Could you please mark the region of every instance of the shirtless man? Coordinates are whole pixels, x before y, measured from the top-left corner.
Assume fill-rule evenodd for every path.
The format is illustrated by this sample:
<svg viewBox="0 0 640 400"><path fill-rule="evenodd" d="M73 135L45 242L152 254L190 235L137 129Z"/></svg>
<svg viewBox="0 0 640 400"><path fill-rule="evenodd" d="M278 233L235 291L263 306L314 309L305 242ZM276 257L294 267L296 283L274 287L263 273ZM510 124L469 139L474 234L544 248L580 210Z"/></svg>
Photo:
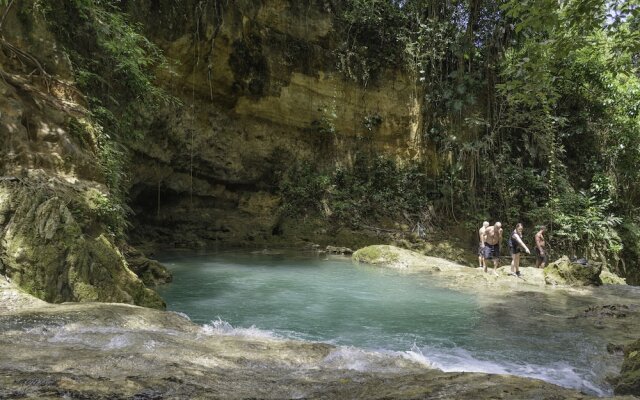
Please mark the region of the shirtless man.
<svg viewBox="0 0 640 400"><path fill-rule="evenodd" d="M499 264L500 248L500 244L502 240L503 229L501 227L501 223L496 221L495 225L487 227L484 232L483 243L484 241L484 259L489 260L493 259L494 267L493 274L497 274L496 270ZM488 272L487 271L486 261L485 260L484 272Z"/></svg>
<svg viewBox="0 0 640 400"><path fill-rule="evenodd" d="M535 242L536 264L536 268L545 268L547 261L547 256L545 248L545 239L543 235L546 230L546 226L541 226L539 231L535 235Z"/></svg>
<svg viewBox="0 0 640 400"><path fill-rule="evenodd" d="M485 270L486 272L486 263L484 257L484 233L486 228L490 225L488 221L484 221L482 226L479 230L479 248L478 252L479 266Z"/></svg>

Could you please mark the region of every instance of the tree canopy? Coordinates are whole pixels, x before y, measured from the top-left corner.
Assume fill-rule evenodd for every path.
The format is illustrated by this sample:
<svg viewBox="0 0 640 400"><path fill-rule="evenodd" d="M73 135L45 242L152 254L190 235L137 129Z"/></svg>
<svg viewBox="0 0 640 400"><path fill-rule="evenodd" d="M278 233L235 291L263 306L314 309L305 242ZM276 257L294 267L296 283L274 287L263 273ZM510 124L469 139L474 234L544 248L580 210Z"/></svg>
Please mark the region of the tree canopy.
<svg viewBox="0 0 640 400"><path fill-rule="evenodd" d="M640 7L637 0L473 0L463 1L403 0L350 0L334 7L342 27L341 44L337 51L338 67L346 77L365 86L373 85L386 68L400 68L412 74L422 98L423 125L421 139L425 154L438 159L420 174L420 194L410 192L411 201L395 203L435 207L440 218L472 221L471 226L484 219L549 225L560 250L583 256L619 260L624 241L638 243L638 225L640 145ZM330 176L327 185L338 209L344 208L344 198L336 189L345 171ZM363 209L359 203L351 206L360 216ZM405 175L394 169L399 181Z"/></svg>

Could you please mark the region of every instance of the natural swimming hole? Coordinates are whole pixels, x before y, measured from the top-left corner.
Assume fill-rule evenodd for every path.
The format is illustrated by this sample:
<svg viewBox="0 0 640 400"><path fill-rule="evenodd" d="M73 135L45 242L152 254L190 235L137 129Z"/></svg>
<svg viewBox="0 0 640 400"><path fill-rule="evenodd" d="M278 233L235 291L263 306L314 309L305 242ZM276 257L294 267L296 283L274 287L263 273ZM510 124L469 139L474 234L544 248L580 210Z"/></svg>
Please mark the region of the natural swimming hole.
<svg viewBox="0 0 640 400"><path fill-rule="evenodd" d="M591 325L572 317L598 301L592 297L572 295L555 291L495 293L451 290L440 286L435 275L406 275L394 270L355 264L345 258L300 253L267 255L221 252L199 255L180 253L165 254L159 258L174 273L174 282L159 289L170 310L185 313L194 322L243 335L263 335L329 343L341 347L342 357L336 366L341 368L366 369L371 365L366 358L372 354L401 355L442 370L509 374L539 379L592 394L605 395L612 393L606 377L619 371L622 356L606 353L607 338Z"/></svg>

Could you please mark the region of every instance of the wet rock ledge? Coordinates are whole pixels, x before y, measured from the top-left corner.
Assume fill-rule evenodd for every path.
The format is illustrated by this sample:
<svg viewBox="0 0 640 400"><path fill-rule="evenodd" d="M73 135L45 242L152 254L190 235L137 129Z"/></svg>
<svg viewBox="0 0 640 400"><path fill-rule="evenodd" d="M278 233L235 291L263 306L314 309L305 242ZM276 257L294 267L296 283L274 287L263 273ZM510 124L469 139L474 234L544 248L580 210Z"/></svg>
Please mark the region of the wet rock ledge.
<svg viewBox="0 0 640 400"><path fill-rule="evenodd" d="M239 336L238 331L214 326L198 326L179 314L122 304L84 303L49 304L24 293L0 276L0 378L0 398L165 399L228 399L251 398L279 399L298 398L331 399L344 398L381 399L482 399L589 399L587 395L540 381L510 376L472 373L446 373L426 367L400 355L396 357L381 355L367 358L369 364L357 370L348 369L350 353L327 344L281 340L259 333Z"/></svg>
<svg viewBox="0 0 640 400"><path fill-rule="evenodd" d="M520 290L531 290L535 288L549 287L554 288L582 288L592 286L599 286L603 284L626 285L625 280L612 273L599 263L591 263L583 264L570 261L566 256L552 262L543 269L532 267L519 267L523 275L518 278L510 274L510 264L503 262L494 274L492 262L488 264L488 272L484 273L481 268L472 268L440 258L428 256L417 252L389 245L374 245L362 248L353 253L352 259L356 262L391 268L410 274L437 274L441 278L438 282L456 289L469 289L505 287Z"/></svg>

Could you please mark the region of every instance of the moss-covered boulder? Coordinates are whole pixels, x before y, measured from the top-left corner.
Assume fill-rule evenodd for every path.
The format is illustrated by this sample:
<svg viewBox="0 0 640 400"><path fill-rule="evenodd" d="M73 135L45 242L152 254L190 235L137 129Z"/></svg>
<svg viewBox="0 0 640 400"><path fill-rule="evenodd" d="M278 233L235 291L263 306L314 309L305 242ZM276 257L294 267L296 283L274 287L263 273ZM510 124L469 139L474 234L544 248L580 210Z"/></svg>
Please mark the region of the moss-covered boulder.
<svg viewBox="0 0 640 400"><path fill-rule="evenodd" d="M621 277L613 272L607 267L603 267L600 274L600 278L603 284L616 285L627 285L626 279Z"/></svg>
<svg viewBox="0 0 640 400"><path fill-rule="evenodd" d="M626 347L624 352L625 356L623 364L621 368L621 372L619 377L615 379L614 386L614 392L618 395L640 395L640 339L632 344Z"/></svg>
<svg viewBox="0 0 640 400"><path fill-rule="evenodd" d="M571 262L568 257L564 256L563 257L545 267L544 272L545 282L551 285L574 286L597 286L603 284L600 275L602 268L602 264L593 262L583 263Z"/></svg>
<svg viewBox="0 0 640 400"><path fill-rule="evenodd" d="M360 249L353 253L352 260L359 262L375 265L379 265L393 268L414 270L431 271L442 271L446 270L451 271L466 270L473 271L473 270L452 262L442 259L428 256L412 251L389 245L372 245Z"/></svg>
<svg viewBox="0 0 640 400"><path fill-rule="evenodd" d="M370 246L360 249L353 253L352 259L357 262L361 262L376 265L386 265L400 267L406 267L406 264L402 263L401 258L410 256L413 252L392 246L382 245L373 245L375 246Z"/></svg>
<svg viewBox="0 0 640 400"><path fill-rule="evenodd" d="M10 276L13 281L29 293L48 302L87 301L121 302L163 309L166 305L157 293L145 287L143 283L128 267L124 257L100 218L86 201L85 191L92 190L79 184L72 185L56 179L33 176L16 181L0 182L0 262L3 274Z"/></svg>

